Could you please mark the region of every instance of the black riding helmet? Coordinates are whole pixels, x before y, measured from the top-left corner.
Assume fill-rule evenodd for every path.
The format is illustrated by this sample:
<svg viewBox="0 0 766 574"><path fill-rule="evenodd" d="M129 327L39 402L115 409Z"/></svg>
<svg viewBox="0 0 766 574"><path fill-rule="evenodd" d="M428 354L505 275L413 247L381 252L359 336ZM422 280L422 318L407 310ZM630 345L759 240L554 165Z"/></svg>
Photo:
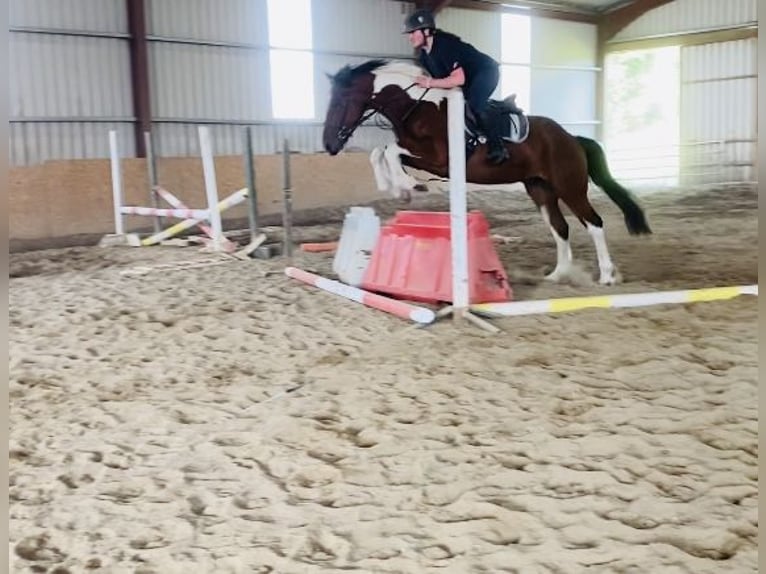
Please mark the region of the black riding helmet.
<svg viewBox="0 0 766 574"><path fill-rule="evenodd" d="M428 9L418 9L405 19L405 28L403 33L410 33L416 30L435 29L436 27L434 16Z"/></svg>

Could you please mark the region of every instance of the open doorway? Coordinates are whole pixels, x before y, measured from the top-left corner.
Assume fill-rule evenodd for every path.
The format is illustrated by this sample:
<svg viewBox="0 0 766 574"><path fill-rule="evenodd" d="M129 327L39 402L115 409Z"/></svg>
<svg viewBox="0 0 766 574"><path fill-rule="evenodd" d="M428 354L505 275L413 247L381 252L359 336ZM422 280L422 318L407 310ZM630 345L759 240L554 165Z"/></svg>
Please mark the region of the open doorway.
<svg viewBox="0 0 766 574"><path fill-rule="evenodd" d="M675 46L661 48L608 53L605 63L605 110L604 139L613 175L635 187L674 187L678 185L680 166L680 47Z"/></svg>

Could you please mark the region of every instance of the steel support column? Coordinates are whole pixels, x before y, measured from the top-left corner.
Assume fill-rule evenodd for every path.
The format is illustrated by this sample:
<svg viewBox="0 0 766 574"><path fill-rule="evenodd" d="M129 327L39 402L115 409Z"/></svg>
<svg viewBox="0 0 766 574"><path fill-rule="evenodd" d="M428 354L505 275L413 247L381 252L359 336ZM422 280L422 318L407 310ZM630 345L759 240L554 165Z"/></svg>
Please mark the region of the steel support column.
<svg viewBox="0 0 766 574"><path fill-rule="evenodd" d="M148 56L148 45L146 31L146 23L145 0L125 0L126 4L130 39L130 51L131 83L135 121L134 128L136 153L137 157L146 157L146 149L144 137L144 132L151 132L151 107Z"/></svg>

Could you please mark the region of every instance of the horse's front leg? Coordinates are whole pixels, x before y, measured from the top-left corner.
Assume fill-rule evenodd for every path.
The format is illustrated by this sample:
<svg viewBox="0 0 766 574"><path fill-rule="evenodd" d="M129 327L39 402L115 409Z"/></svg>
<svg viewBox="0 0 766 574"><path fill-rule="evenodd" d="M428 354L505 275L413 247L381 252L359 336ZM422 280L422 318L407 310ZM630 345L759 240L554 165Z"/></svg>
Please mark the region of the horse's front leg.
<svg viewBox="0 0 766 574"><path fill-rule="evenodd" d="M384 149L380 147L376 147L371 152L369 158L374 174L378 191L383 192L390 192L392 188L392 181L390 172L390 168L384 156Z"/></svg>
<svg viewBox="0 0 766 574"><path fill-rule="evenodd" d="M548 183L541 180L530 179L523 182L527 192L536 205L546 225L549 229L556 244L557 259L555 269L545 276L546 280L557 282L565 279L571 274L573 261L569 237L569 228L559 206L555 191Z"/></svg>
<svg viewBox="0 0 766 574"><path fill-rule="evenodd" d="M386 146L384 154L391 178L394 196L408 201L411 200L412 193L418 184L417 180L405 172L401 160L401 155L414 156L411 152L395 143Z"/></svg>

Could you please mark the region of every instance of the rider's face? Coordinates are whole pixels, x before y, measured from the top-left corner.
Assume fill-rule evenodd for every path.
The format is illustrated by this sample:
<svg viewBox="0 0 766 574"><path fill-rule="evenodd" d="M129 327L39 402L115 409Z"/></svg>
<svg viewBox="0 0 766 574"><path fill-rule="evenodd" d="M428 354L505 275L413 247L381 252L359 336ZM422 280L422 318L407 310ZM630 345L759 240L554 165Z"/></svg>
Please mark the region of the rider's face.
<svg viewBox="0 0 766 574"><path fill-rule="evenodd" d="M422 47L425 43L425 36L423 30L415 30L410 32L408 37L411 44L415 49Z"/></svg>

